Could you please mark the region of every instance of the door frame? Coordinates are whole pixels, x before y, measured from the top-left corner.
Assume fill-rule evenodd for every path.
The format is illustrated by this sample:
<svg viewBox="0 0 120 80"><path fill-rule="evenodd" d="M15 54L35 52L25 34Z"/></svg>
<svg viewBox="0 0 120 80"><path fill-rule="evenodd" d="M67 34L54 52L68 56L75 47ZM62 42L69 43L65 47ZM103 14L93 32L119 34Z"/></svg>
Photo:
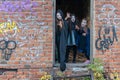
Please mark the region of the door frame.
<svg viewBox="0 0 120 80"><path fill-rule="evenodd" d="M95 18L94 15L95 17L95 8L94 3L95 1L94 0L90 0L90 61L93 62L93 54L95 54L95 44L94 46L95 40L95 26L94 24L95 20L94 22ZM52 43L53 47L52 45L53 51L53 58L52 56L53 60L53 66L59 66L59 64L56 64L55 61L55 22L56 8L56 0L52 0L52 4L53 8L52 9L53 23L53 41L52 39L53 42ZM74 66L87 66L85 64L81 63L67 63L67 65Z"/></svg>

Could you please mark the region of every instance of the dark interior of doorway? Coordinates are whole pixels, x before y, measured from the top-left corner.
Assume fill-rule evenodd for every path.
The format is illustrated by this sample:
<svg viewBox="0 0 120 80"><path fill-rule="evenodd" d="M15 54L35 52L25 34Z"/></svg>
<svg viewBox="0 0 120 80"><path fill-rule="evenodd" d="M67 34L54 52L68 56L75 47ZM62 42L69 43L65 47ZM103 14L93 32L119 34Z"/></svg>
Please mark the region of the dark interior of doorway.
<svg viewBox="0 0 120 80"><path fill-rule="evenodd" d="M86 18L90 19L90 0L56 0L56 12L59 8L60 9L63 11L64 15L64 18L66 16L66 12L69 12L76 15L76 16L80 23L81 21L81 19ZM79 63L81 63L85 61L86 59L84 54L82 53L78 53L76 58L76 62ZM71 55L73 55L71 50L69 57L69 63L73 62L72 61L73 56Z"/></svg>
<svg viewBox="0 0 120 80"><path fill-rule="evenodd" d="M56 10L61 9L65 15L67 11L68 12L75 14L78 18L79 20L83 19L81 18L90 17L90 0L56 0Z"/></svg>

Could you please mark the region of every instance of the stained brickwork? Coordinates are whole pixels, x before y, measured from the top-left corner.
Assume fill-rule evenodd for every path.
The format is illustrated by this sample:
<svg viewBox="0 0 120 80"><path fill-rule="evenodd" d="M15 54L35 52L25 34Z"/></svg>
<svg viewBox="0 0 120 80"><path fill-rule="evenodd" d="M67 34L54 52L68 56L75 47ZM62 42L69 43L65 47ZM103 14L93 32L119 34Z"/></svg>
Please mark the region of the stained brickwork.
<svg viewBox="0 0 120 80"><path fill-rule="evenodd" d="M51 0L1 0L0 3L0 69L4 68L5 69L17 69L17 72L13 71L7 71L0 75L0 80L39 80L40 76L42 76L45 72L52 73L53 73L53 27L53 1ZM120 14L119 10L120 10L119 0L95 0L94 7L95 14L94 15L95 42L94 44L95 46L95 54L93 54L94 58L98 57L103 59L105 63L104 68L105 66L105 71L110 73L116 71L120 73L120 69L119 71L120 66L119 61L120 63L119 56L120 50L120 45L119 38L120 34L119 30L120 22L119 24L120 18ZM73 72L72 69L66 69L68 70L64 73L70 76ZM55 72L60 69L58 68L57 67Z"/></svg>

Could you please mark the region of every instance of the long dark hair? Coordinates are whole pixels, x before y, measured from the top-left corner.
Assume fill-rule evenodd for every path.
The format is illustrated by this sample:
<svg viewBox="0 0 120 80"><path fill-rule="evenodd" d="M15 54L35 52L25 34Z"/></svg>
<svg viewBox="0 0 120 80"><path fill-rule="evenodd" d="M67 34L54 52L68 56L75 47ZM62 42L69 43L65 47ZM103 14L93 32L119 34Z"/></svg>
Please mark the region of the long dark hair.
<svg viewBox="0 0 120 80"><path fill-rule="evenodd" d="M62 18L61 22L62 20L62 26L64 26L64 15L62 11L63 10L58 9L56 14L59 13L60 13L60 14ZM57 24L59 21L57 18L57 14L56 17L56 29L58 29Z"/></svg>
<svg viewBox="0 0 120 80"><path fill-rule="evenodd" d="M64 20L64 14L63 13L62 10L58 9L56 14L59 13L61 14L62 18ZM57 16L57 15L56 16Z"/></svg>

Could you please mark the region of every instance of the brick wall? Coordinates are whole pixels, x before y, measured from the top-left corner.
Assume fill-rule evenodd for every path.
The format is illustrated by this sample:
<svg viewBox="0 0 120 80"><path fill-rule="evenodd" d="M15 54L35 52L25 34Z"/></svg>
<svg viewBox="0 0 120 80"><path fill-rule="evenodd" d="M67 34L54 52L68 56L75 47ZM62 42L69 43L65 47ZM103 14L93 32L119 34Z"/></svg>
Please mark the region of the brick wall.
<svg viewBox="0 0 120 80"><path fill-rule="evenodd" d="M53 21L52 12L52 1L50 0L2 0L0 2L0 25L1 29L0 34L0 47L1 45L0 54L0 66L1 70L3 68L12 70L13 69L17 69L17 72L13 71L7 71L0 75L0 80L38 80L43 73L46 72L50 72L49 68L51 68L53 60L52 61L53 56L52 51L52 32L53 34L52 27L52 19Z"/></svg>
<svg viewBox="0 0 120 80"><path fill-rule="evenodd" d="M94 57L98 57L104 60L105 64L104 63L105 70L109 75L114 72L116 72L120 73L120 66L119 62L120 64L120 58L119 60L120 54L120 41L119 43L120 37L119 39L120 34L119 30L120 30L119 26L120 26L119 22L120 20L120 11L119 13L120 9L120 3L119 5L120 1L118 0L95 0L95 35L96 41L95 41L97 45L96 44L97 48L98 49L96 49ZM100 30L100 34L101 40L98 35L99 29ZM106 29L106 31L108 30L108 34L107 31L105 34L105 29ZM106 39L103 36L105 35ZM110 35L110 39L108 38ZM101 47L100 45L101 42ZM101 31L100 29L101 28Z"/></svg>
<svg viewBox="0 0 120 80"><path fill-rule="evenodd" d="M46 72L52 73L53 59L53 51L52 46L53 46L52 42L53 34L53 19L52 8L53 8L52 4L52 0L10 0L6 1L2 0L4 1L0 1L0 70L4 69L8 69L10 70L6 71L1 75L0 76L0 80L37 80ZM95 28L95 42L96 46L99 50L96 49L95 52L94 57L99 57L103 59L105 63L105 70L108 72L113 72L115 71L120 72L119 67L120 67L119 60L119 55L120 49L119 51L120 46L119 39L119 22L120 18L119 7L119 0L95 0L95 15L94 13L95 19L95 24L94 22ZM72 69L69 69L64 73L69 75L69 76L74 73L72 71L73 67ZM103 37L104 35L111 38L111 41L106 39L109 42L105 42ZM102 38L100 39L98 35L98 31L100 30L101 27L100 35ZM108 30L108 34L107 32L105 33L104 29ZM99 46L99 45L101 41L103 42L101 46ZM60 69L56 68L56 73L58 69L59 70ZM17 71L11 71L15 69ZM110 33L109 31L108 27L109 29L110 27ZM115 26L116 32L114 29ZM105 46L105 44L107 45L109 46ZM108 45L111 44L113 45ZM114 32L114 36L113 35ZM114 37L114 41L113 40Z"/></svg>

